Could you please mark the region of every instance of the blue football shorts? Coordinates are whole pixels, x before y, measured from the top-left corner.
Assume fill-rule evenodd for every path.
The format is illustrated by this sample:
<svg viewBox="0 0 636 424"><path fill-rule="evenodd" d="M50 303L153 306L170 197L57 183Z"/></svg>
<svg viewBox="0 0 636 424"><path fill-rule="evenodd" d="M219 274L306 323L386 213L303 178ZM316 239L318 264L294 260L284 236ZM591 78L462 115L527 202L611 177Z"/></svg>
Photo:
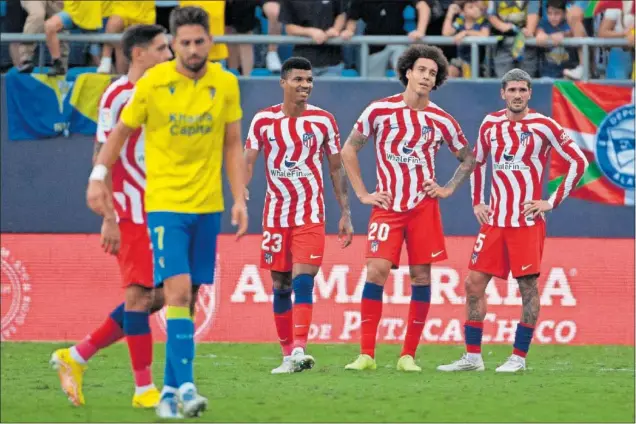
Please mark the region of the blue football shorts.
<svg viewBox="0 0 636 424"><path fill-rule="evenodd" d="M214 284L218 233L219 234L221 224L221 213L196 214L165 212L148 212L147 221L153 250L154 276L155 286L160 287L167 278L182 274L190 274L193 285Z"/></svg>

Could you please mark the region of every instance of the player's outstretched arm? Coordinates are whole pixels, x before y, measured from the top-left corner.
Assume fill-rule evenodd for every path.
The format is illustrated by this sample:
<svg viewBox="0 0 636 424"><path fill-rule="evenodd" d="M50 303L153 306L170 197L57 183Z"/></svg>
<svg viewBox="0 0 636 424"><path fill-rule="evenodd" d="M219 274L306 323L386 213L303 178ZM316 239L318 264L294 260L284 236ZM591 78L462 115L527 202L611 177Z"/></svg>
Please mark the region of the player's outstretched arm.
<svg viewBox="0 0 636 424"><path fill-rule="evenodd" d="M336 198L340 206L341 214L341 218L339 224L339 237L342 247L345 248L351 244L353 233L353 229L351 219L351 214L348 196L348 190L346 176L342 161L341 154L337 153L328 156L330 174Z"/></svg>
<svg viewBox="0 0 636 424"><path fill-rule="evenodd" d="M388 210L392 201L391 193L383 192L369 193L366 188L362 178L359 161L357 155L368 141L368 138L355 129L353 129L350 134L343 147L341 153L342 160L348 177L357 196L362 203L378 206Z"/></svg>
<svg viewBox="0 0 636 424"><path fill-rule="evenodd" d="M424 184L425 193L433 198L446 198L453 194L456 190L462 184L468 179L475 168L476 164L475 158L469 146L465 146L453 153L460 162L460 163L453 176L449 182L444 187L440 187L434 180L427 180Z"/></svg>
<svg viewBox="0 0 636 424"><path fill-rule="evenodd" d="M106 219L115 219L114 207L113 207L111 194L106 182L110 170L117 159L125 142L132 133L134 129L127 126L120 121L109 135L106 142L97 155L94 167L89 179L89 183L87 191L87 203L90 209Z"/></svg>
<svg viewBox="0 0 636 424"><path fill-rule="evenodd" d="M243 157L243 149L241 139L241 121L238 120L233 122L226 124L225 131L224 152L226 169L234 202L231 213L232 215L232 224L237 227L237 239L246 233L248 224L247 209L245 201L245 184L246 180L245 163Z"/></svg>

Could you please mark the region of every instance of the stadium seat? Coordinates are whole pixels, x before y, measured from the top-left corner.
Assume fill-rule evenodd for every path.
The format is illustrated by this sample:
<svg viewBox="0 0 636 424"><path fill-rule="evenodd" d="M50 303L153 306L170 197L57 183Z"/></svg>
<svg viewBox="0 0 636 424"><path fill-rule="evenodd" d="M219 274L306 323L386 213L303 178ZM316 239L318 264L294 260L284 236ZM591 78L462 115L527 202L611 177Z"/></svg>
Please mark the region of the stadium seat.
<svg viewBox="0 0 636 424"><path fill-rule="evenodd" d="M96 73L98 68L94 67L73 67L68 70L66 76L66 80L70 82L70 81L74 81L77 79L78 75L86 73Z"/></svg>
<svg viewBox="0 0 636 424"><path fill-rule="evenodd" d="M226 67L227 71L228 71L232 73L238 77L239 75L240 77L240 71L239 73L238 69L227 69Z"/></svg>
<svg viewBox="0 0 636 424"><path fill-rule="evenodd" d="M341 76L344 77L359 77L359 74L357 70L353 69L344 69L343 71L342 69Z"/></svg>
<svg viewBox="0 0 636 424"><path fill-rule="evenodd" d="M392 78L396 77L396 73L395 70L391 69L390 69L386 71L386 76L390 78Z"/></svg>
<svg viewBox="0 0 636 424"><path fill-rule="evenodd" d="M631 70L632 61L630 53L618 48L610 49L607 61L606 76L607 79L614 80L629 79Z"/></svg>
<svg viewBox="0 0 636 424"><path fill-rule="evenodd" d="M266 77L270 76L274 76L268 69L262 68L256 68L252 70L251 75L251 76Z"/></svg>
<svg viewBox="0 0 636 424"><path fill-rule="evenodd" d="M417 25L417 13L415 9L410 5L406 6L403 12L403 16L405 21L404 30L408 33L416 29Z"/></svg>

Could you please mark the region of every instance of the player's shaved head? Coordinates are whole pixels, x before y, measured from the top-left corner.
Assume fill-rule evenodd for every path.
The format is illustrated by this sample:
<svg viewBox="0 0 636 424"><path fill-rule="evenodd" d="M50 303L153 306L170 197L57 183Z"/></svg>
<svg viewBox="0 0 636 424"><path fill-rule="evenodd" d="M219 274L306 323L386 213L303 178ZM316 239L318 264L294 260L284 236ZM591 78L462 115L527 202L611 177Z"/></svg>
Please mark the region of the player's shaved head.
<svg viewBox="0 0 636 424"><path fill-rule="evenodd" d="M508 82L526 82L528 88L531 88L532 80L531 76L525 71L521 69L516 68L509 71L503 76L502 81L502 89L506 89Z"/></svg>
<svg viewBox="0 0 636 424"><path fill-rule="evenodd" d="M164 34L166 33L165 28L159 25L135 25L130 27L123 33L122 40L122 46L123 52L128 61L132 61L132 52L134 47L140 47L145 48L152 44L153 41L157 35Z"/></svg>
<svg viewBox="0 0 636 424"><path fill-rule="evenodd" d="M429 59L435 62L438 68L433 89L434 90L441 86L447 78L449 65L448 61L439 47L427 45L416 44L411 46L399 57L396 71L400 81L405 87L408 85L407 70L413 70L414 66L418 59Z"/></svg>
<svg viewBox="0 0 636 424"><path fill-rule="evenodd" d="M289 75L290 72L294 69L300 70L311 71L312 67L311 63L308 59L301 57L291 57L285 61L282 65L281 72L281 79L286 79Z"/></svg>
<svg viewBox="0 0 636 424"><path fill-rule="evenodd" d="M170 31L173 36L177 36L177 31L180 27L190 25L198 25L203 27L206 33L210 33L209 15L204 9L194 6L188 6L186 7L177 7L171 12L169 21Z"/></svg>

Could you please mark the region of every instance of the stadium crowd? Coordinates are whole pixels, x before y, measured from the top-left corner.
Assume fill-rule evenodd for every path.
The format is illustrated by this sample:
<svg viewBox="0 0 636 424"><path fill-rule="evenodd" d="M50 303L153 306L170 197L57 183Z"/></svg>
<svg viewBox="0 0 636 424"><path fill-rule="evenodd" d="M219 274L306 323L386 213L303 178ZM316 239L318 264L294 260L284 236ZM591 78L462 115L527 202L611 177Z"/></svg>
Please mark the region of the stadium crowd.
<svg viewBox="0 0 636 424"><path fill-rule="evenodd" d="M319 44L332 37L349 38L356 34L375 35L407 35L413 43L425 35L452 36L458 43L467 35L499 35L503 37L488 56L482 47L480 76L501 76L514 67L520 67L534 77L582 79L582 50L558 45L566 37L625 38L632 48L594 48L591 75L596 78L627 79L633 73L634 55L634 1L593 0L352 0L309 1L303 0L161 0L153 1L3 0L0 28L5 33L46 33L51 75L63 74L70 66L94 66L99 73L124 73L128 67L118 45L74 43L69 48L60 44L56 34L61 31L76 33L121 33L127 27L136 23L157 23L167 27L169 12L178 5L199 5L212 17L211 30L214 35L231 34L285 34L311 37ZM307 57L314 65L315 75L359 76L359 47L352 45L257 46L250 44L215 44L210 53L210 61L221 61L237 74L265 76L279 73L282 60L292 55ZM370 77L393 76L396 59L408 46L396 45L370 47L369 72ZM22 73L32 73L37 64L36 45L14 43L9 46L11 62L2 64L5 69L12 66ZM442 48L451 62L451 77L470 77L470 46L464 44ZM551 40L555 47L526 47L523 40L532 36L541 44Z"/></svg>

